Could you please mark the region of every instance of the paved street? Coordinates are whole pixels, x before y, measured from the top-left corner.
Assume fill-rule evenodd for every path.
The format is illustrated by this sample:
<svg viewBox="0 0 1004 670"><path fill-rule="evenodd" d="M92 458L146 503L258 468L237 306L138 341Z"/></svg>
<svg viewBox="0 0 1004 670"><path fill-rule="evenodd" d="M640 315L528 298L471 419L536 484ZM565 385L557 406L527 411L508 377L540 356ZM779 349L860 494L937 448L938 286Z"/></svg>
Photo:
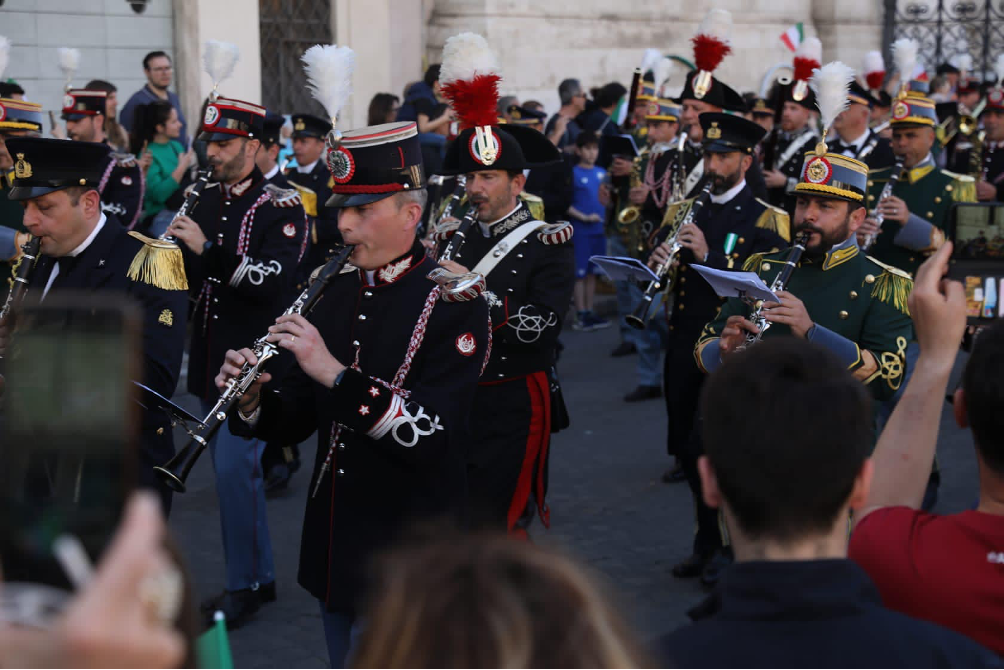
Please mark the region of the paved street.
<svg viewBox="0 0 1004 670"><path fill-rule="evenodd" d="M565 332L561 373L573 426L555 438L551 468L551 531L544 533L538 522L531 531L538 542L561 546L593 568L603 578L638 631L647 636L670 630L685 621L685 611L703 597L696 582L676 580L668 572L673 563L690 552L692 509L685 483L666 485L658 480L670 461L664 454L665 417L661 399L628 405L620 397L634 386L635 357L614 360L607 355L618 342L616 328L592 333ZM231 636L237 667L324 667L327 663L317 603L294 583L308 474L302 471L294 478L287 496L269 502L269 520L278 573L279 600L261 610L254 621ZM208 457L203 459L192 474L188 494L176 496L171 522L188 556L200 596L217 592L224 580L216 496ZM947 403L943 414L940 456L944 475L938 511L958 511L974 504L976 497L975 464L968 436L953 426ZM305 444L304 462L313 461L314 438ZM196 409L191 395L175 398L189 409ZM757 429L751 425L743 437L757 435Z"/></svg>

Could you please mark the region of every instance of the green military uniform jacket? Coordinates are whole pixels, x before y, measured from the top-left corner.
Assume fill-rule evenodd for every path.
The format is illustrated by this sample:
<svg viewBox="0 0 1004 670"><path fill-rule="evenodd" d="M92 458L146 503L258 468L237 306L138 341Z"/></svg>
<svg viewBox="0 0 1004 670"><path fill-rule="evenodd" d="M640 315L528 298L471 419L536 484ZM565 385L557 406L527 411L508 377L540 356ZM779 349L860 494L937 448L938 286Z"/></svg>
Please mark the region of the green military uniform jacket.
<svg viewBox="0 0 1004 670"><path fill-rule="evenodd" d="M939 169L929 162L906 172L892 190L892 195L900 198L906 203L911 215L905 226L889 221L885 222L879 235L868 252L882 262L904 270L912 276L927 256L944 243L949 209L955 202L975 202L975 183L972 178ZM869 172L867 206L870 211L875 208L894 168L888 167Z"/></svg>
<svg viewBox="0 0 1004 670"><path fill-rule="evenodd" d="M801 259L792 275L787 290L802 301L815 325L809 332L808 339L825 347L845 362L849 371L866 385L876 400L890 399L904 381L906 344L913 338L913 328L906 301L912 288L912 280L902 271L878 262L860 251L853 238L830 251L823 259ZM704 371L714 371L721 363L718 340L728 318L734 315L750 316L750 307L738 298L728 298L715 319L705 327L694 350L697 363ZM769 287L783 266L789 251L750 256L743 269L756 272ZM762 337L769 338L791 335L790 328L783 324L772 324Z"/></svg>

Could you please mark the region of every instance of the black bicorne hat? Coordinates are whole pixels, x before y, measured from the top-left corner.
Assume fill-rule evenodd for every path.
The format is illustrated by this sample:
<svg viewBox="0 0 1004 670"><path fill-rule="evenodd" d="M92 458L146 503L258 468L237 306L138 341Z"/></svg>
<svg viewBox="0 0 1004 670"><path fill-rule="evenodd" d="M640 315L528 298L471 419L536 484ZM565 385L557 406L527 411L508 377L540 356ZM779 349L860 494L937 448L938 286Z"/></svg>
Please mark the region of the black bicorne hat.
<svg viewBox="0 0 1004 670"><path fill-rule="evenodd" d="M332 124L330 120L323 119L319 117L307 114L295 114L291 117L293 125L293 138L313 137L324 140L332 128Z"/></svg>
<svg viewBox="0 0 1004 670"><path fill-rule="evenodd" d="M330 207L353 207L372 203L399 192L411 191L424 188L425 182L420 145L418 140L417 127L414 122L396 122L346 131L337 146L329 146L326 155L326 163L332 175L334 195L325 204Z"/></svg>
<svg viewBox="0 0 1004 670"><path fill-rule="evenodd" d="M742 96L736 91L716 78L712 76L710 88L704 96L699 98L694 92L693 83L699 72L695 70L688 73L685 85L678 100L681 105L686 99L697 100L728 111L743 113L747 112L747 105Z"/></svg>
<svg viewBox="0 0 1004 670"><path fill-rule="evenodd" d="M12 200L26 200L69 187L78 186L97 188L107 165L110 149L106 144L46 138L26 137L8 137L5 145L14 160L12 187L7 197Z"/></svg>
<svg viewBox="0 0 1004 670"><path fill-rule="evenodd" d="M703 147L704 151L716 153L727 153L739 151L749 154L766 134L766 130L760 125L741 116L730 114L714 112L700 114L699 119L704 134Z"/></svg>
<svg viewBox="0 0 1004 670"><path fill-rule="evenodd" d="M263 132L266 113L265 108L255 104L233 99L219 97L207 105L200 133L197 139L205 141L225 141L238 137L261 139Z"/></svg>
<svg viewBox="0 0 1004 670"><path fill-rule="evenodd" d="M494 158L482 152L476 129L469 128L461 132L447 147L441 174L446 175L466 174L471 172L493 170L519 171L551 164L560 160L561 156L556 147L540 132L531 128L510 124L503 126L488 126L491 136L490 143L495 152Z"/></svg>
<svg viewBox="0 0 1004 670"><path fill-rule="evenodd" d="M803 97L800 99L795 99L795 93L798 82L797 80L781 86L780 90L781 100L782 104L786 102L792 102L808 109L811 111L818 111L816 103L816 97L811 88L807 88Z"/></svg>

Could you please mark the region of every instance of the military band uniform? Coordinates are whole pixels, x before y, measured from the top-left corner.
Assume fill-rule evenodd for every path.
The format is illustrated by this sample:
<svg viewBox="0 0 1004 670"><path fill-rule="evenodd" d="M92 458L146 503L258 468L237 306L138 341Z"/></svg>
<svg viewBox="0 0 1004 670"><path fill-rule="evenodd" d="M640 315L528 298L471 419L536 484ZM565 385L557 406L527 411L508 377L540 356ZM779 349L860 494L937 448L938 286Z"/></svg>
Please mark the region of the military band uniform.
<svg viewBox="0 0 1004 670"><path fill-rule="evenodd" d="M838 153L861 161L867 164L869 168L874 170L891 167L896 161L889 140L878 135L873 129L869 128L866 133L855 141L845 144L839 140L827 142L832 153Z"/></svg>
<svg viewBox="0 0 1004 670"><path fill-rule="evenodd" d="M789 210L792 203L789 197L799 179L804 155L814 148L819 139L818 134L810 125L789 133L782 130L777 125L773 132L777 134L775 156L776 164L771 168L780 172L788 179L785 186L768 189L768 200L771 205Z"/></svg>
<svg viewBox="0 0 1004 670"><path fill-rule="evenodd" d="M9 198L9 194L14 178L13 165L0 172L0 277L4 278L0 285L0 297L6 298L9 288L6 280L11 273L11 264L21 255L20 244L23 244L25 229L22 224L23 207L20 203ZM0 134L5 138L29 135L39 135L43 129L41 104L0 97ZM11 153L11 159L16 160L15 156Z"/></svg>
<svg viewBox="0 0 1004 670"><path fill-rule="evenodd" d="M980 172L978 176L994 186L996 190L995 202L1004 202L1004 141L996 142L988 140L982 145L981 156L978 164ZM971 172L970 156L973 149L970 147L969 151L959 153L956 160L949 166L953 173L965 175Z"/></svg>

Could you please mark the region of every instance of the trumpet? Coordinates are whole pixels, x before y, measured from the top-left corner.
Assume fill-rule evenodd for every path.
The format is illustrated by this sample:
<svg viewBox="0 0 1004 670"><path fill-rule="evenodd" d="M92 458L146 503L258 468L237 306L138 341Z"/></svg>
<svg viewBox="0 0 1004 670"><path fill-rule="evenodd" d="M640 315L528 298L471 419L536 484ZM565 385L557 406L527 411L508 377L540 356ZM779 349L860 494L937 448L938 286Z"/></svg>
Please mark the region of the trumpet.
<svg viewBox="0 0 1004 670"><path fill-rule="evenodd" d="M279 354L279 347L274 343L267 341L268 334L255 341L252 348L257 360L256 364L245 363L240 373L230 380L214 406L200 423L196 431L190 433L191 439L172 459L162 466L154 467L155 472L164 484L180 494L186 491L186 480L193 466L223 424L238 401L264 372L264 367L268 360ZM322 296L331 280L342 271L354 249L354 245L348 245L339 250L316 274L308 286L282 316L296 314L307 316Z"/></svg>
<svg viewBox="0 0 1004 670"><path fill-rule="evenodd" d="M860 246L862 251L865 251L871 247L881 232L881 228L884 218L878 208L881 203L891 195L893 189L901 177L903 172L903 158L897 158L889 179L882 191L874 209L871 214L876 221L880 230L873 234L868 234L863 242Z"/></svg>
<svg viewBox="0 0 1004 670"><path fill-rule="evenodd" d="M641 206L631 204L619 211L617 215L617 220L619 225L624 226L630 225L637 221L641 214ZM642 156L637 156L632 161L632 166L629 179L629 187L632 189L642 185L641 172L641 166Z"/></svg>
<svg viewBox="0 0 1004 670"><path fill-rule="evenodd" d="M633 328L641 330L646 328L649 317L649 311L655 295L662 289L674 262L682 247L679 237L680 232L684 226L693 222L696 215L709 199L713 181L709 179L701 192L696 198L684 219L671 236L665 243L670 245L670 251L666 260L658 265L653 272L658 278L651 281L645 291L639 304L631 315L625 317L626 322Z"/></svg>
<svg viewBox="0 0 1004 670"><path fill-rule="evenodd" d="M811 232L803 231L797 235L781 269L776 276L770 287L772 293L784 291L804 251ZM737 351L744 350L760 341L764 333L771 325L763 313L763 301L757 301L754 305L754 309L749 319L759 329L756 334L747 332L745 341L737 347Z"/></svg>

